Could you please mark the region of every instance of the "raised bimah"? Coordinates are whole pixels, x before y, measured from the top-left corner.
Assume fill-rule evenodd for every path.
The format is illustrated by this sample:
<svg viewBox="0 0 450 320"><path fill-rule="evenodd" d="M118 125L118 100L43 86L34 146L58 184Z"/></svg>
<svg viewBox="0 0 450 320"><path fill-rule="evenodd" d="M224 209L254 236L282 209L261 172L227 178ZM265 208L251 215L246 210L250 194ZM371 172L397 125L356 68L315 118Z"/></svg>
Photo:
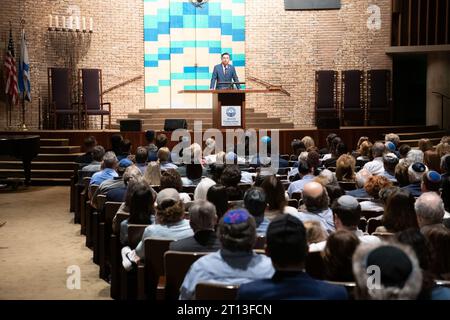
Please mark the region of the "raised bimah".
<svg viewBox="0 0 450 320"><path fill-rule="evenodd" d="M263 94L280 92L289 96L290 94L280 86L274 86L256 78L249 77L249 79L267 86L265 89L224 89L202 90L185 90L179 91L179 93L198 94L213 94L213 127L219 129L234 129L239 128L246 129L245 116L246 94L256 93Z"/></svg>

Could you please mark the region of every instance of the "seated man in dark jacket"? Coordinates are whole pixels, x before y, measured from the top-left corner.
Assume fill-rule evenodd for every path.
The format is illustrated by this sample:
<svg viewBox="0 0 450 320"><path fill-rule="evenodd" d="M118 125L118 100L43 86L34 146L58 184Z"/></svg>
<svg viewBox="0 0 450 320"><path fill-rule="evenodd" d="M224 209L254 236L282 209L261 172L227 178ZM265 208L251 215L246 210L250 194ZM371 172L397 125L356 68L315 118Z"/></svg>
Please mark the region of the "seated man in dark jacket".
<svg viewBox="0 0 450 320"><path fill-rule="evenodd" d="M271 279L259 280L241 285L238 294L238 299L243 300L279 300L283 299L300 300L344 300L348 298L347 292L345 288L314 279L304 271L305 265L305 261L308 251L305 228L302 222L298 219L288 214L275 218L269 225L267 233L267 240L266 253L271 259L276 272Z"/></svg>
<svg viewBox="0 0 450 320"><path fill-rule="evenodd" d="M172 242L170 246L170 250L188 252L212 252L220 249L220 242L214 229L217 222L216 207L211 203L204 200L197 200L190 206L189 211L190 218L189 222L191 227L194 232L194 236L176 241Z"/></svg>

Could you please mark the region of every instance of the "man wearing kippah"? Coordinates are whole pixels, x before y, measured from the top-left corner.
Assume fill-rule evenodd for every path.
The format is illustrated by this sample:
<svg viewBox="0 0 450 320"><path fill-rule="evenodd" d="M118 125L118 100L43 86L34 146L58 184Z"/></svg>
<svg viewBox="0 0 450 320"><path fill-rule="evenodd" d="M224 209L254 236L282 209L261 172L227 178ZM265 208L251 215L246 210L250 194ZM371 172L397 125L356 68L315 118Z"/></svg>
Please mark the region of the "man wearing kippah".
<svg viewBox="0 0 450 320"><path fill-rule="evenodd" d="M229 210L221 219L218 228L221 247L219 251L209 254L199 259L192 265L185 278L181 287L180 300L190 300L195 298L195 291L197 284L204 282L208 282L232 285L238 285L260 279L268 278L272 277L274 270L271 261L267 256L254 253L253 249L256 239L256 230L254 218L244 209Z"/></svg>
<svg viewBox="0 0 450 320"><path fill-rule="evenodd" d="M408 175L410 184L402 188L403 189L407 190L415 197L419 197L422 193L421 184L423 175L427 173L428 172L428 168L423 163L417 162L408 167Z"/></svg>

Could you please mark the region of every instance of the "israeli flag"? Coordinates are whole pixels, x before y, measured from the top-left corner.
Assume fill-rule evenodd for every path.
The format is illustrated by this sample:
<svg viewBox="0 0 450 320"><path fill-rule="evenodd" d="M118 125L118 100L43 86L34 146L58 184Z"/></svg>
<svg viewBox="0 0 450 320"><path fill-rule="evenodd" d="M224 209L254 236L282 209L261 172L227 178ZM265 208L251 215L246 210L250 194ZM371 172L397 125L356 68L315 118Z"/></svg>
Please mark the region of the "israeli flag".
<svg viewBox="0 0 450 320"><path fill-rule="evenodd" d="M25 36L25 30L22 30L21 43L21 49L19 69L19 75L18 79L19 91L23 96L26 101L31 101L31 96L30 73L30 67L28 53Z"/></svg>

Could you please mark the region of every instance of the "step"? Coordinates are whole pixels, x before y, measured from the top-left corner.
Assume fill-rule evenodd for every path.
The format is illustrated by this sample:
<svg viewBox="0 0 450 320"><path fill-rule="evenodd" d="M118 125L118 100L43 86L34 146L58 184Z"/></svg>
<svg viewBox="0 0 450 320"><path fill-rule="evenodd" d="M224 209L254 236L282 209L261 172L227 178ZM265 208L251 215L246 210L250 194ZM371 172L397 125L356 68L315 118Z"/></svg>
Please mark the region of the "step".
<svg viewBox="0 0 450 320"><path fill-rule="evenodd" d="M421 139L409 139L407 140L400 140L400 145L403 144L407 144L411 146L412 147L417 147L418 145L418 141ZM437 145L440 142L441 138L431 138L429 139L433 145Z"/></svg>
<svg viewBox="0 0 450 320"><path fill-rule="evenodd" d="M74 172L73 170L31 170L31 179L38 178L59 178L70 179L71 176L73 176ZM24 171L21 169L0 169L0 177L8 177L8 178L12 177L16 178L17 177L24 177Z"/></svg>
<svg viewBox="0 0 450 320"><path fill-rule="evenodd" d="M40 139L40 145L43 146L68 146L69 144L69 139Z"/></svg>
<svg viewBox="0 0 450 320"><path fill-rule="evenodd" d="M40 153L34 160L33 158L33 162L74 162L77 157L83 154L83 153L62 154L54 154Z"/></svg>
<svg viewBox="0 0 450 320"><path fill-rule="evenodd" d="M31 170L73 170L78 169L79 165L73 162L37 162L33 161L31 165ZM22 169L24 164L20 161L0 161L0 169Z"/></svg>
<svg viewBox="0 0 450 320"><path fill-rule="evenodd" d="M78 153L81 151L81 147L79 146L41 146L40 149L40 153L55 154L63 154Z"/></svg>
<svg viewBox="0 0 450 320"><path fill-rule="evenodd" d="M416 139L429 138L441 138L444 136L449 134L449 132L443 130L441 131L422 132L418 132L400 133L398 134L401 139L408 140Z"/></svg>

